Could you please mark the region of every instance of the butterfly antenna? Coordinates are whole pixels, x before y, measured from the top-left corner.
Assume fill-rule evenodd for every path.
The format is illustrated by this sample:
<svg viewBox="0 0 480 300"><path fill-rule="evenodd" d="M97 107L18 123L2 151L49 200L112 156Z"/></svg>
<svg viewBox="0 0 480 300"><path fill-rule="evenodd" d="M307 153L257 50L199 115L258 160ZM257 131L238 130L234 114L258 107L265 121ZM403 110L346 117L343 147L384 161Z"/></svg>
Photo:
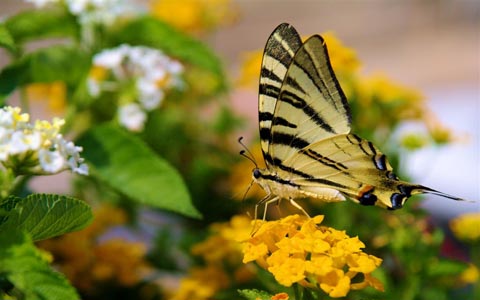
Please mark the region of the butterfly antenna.
<svg viewBox="0 0 480 300"><path fill-rule="evenodd" d="M258 167L258 166L255 160L253 155L246 145L243 142L243 137L241 137L238 139L238 143L245 149L240 151L240 155L241 155L249 160L254 164L257 169Z"/></svg>
<svg viewBox="0 0 480 300"><path fill-rule="evenodd" d="M243 204L245 200L249 191L251 188L254 182L253 180L252 180L249 185L242 198L242 202Z"/></svg>

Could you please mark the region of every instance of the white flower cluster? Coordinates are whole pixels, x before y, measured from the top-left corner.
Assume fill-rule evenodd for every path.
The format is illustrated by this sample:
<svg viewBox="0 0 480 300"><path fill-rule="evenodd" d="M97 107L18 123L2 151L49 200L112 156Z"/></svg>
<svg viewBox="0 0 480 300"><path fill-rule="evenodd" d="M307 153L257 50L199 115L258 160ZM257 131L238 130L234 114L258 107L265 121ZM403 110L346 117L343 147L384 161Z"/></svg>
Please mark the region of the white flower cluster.
<svg viewBox="0 0 480 300"><path fill-rule="evenodd" d="M25 0L40 8L52 3L64 3L72 14L78 17L81 24L112 24L118 17L132 12L132 5L126 0Z"/></svg>
<svg viewBox="0 0 480 300"><path fill-rule="evenodd" d="M46 6L46 5L60 2L60 0L26 0L26 2L31 3L36 7L40 8Z"/></svg>
<svg viewBox="0 0 480 300"><path fill-rule="evenodd" d="M134 86L135 99L130 99L124 103L120 103L120 107L118 112L119 122L128 129L132 131L141 131L147 118L146 113L159 107L164 97L165 91L172 88L182 89L184 82L180 79L183 72L183 66L177 61L172 59L156 49L140 46L120 45L119 47L105 50L94 56L93 61L93 71L89 77L88 86L90 94L95 97L99 96L102 91L120 91L120 87L130 86Z"/></svg>
<svg viewBox="0 0 480 300"><path fill-rule="evenodd" d="M88 166L84 163L84 159L80 157L81 147L75 146L73 142L65 140L59 132L61 127L64 123L63 119L55 118L52 123L45 121L36 121L34 125L29 123L29 115L25 113L21 113L21 109L17 107L4 107L0 109L0 162L4 167L13 169L18 174L52 174L57 173L63 170L70 169L74 172L84 175L88 175Z"/></svg>

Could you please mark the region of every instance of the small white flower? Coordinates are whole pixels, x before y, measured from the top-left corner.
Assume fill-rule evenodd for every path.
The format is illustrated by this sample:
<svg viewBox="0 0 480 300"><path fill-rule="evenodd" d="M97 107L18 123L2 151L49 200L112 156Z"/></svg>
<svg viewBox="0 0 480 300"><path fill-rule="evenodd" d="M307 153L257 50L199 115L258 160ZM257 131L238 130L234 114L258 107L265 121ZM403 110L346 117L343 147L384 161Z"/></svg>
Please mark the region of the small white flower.
<svg viewBox="0 0 480 300"><path fill-rule="evenodd" d="M94 65L103 67L109 69L114 69L120 67L122 62L125 58L126 52L124 47L120 46L120 47L112 49L108 49L101 52L95 55L93 59L93 63Z"/></svg>
<svg viewBox="0 0 480 300"><path fill-rule="evenodd" d="M60 1L58 0L26 0L26 2L31 3L37 7L38 8L40 8L52 3L56 3Z"/></svg>
<svg viewBox="0 0 480 300"><path fill-rule="evenodd" d="M139 105L134 103L130 103L119 108L119 121L121 125L132 131L139 131L143 130L144 124L146 120L146 113L141 109Z"/></svg>
<svg viewBox="0 0 480 300"><path fill-rule="evenodd" d="M25 133L21 131L15 131L11 136L10 147L9 152L13 155L29 151L30 150L39 150L41 143L41 135L39 132Z"/></svg>
<svg viewBox="0 0 480 300"><path fill-rule="evenodd" d="M143 108L148 111L151 111L155 109L159 106L162 101L164 97L164 94L162 90L157 90L153 92L148 94L142 94L140 95L139 100Z"/></svg>
<svg viewBox="0 0 480 300"><path fill-rule="evenodd" d="M38 152L38 156L41 168L45 171L49 173L56 173L63 169L65 164L65 159L61 154L59 151L51 151L47 149L40 149Z"/></svg>
<svg viewBox="0 0 480 300"><path fill-rule="evenodd" d="M73 171L81 175L88 175L89 173L88 165L87 165L83 163L81 164L77 167L73 169Z"/></svg>
<svg viewBox="0 0 480 300"><path fill-rule="evenodd" d="M90 95L94 97L98 97L99 96L101 92L101 88L99 83L97 80L90 78L88 78L87 81L87 88Z"/></svg>
<svg viewBox="0 0 480 300"><path fill-rule="evenodd" d="M143 107L148 111L150 111L158 107L163 99L164 98L164 94L162 90L158 88L155 82L141 78L137 82L137 88L139 92L139 101Z"/></svg>
<svg viewBox="0 0 480 300"><path fill-rule="evenodd" d="M87 5L88 5L90 1L88 0L67 0L67 2L69 9L71 13L77 15L81 13L87 9Z"/></svg>
<svg viewBox="0 0 480 300"><path fill-rule="evenodd" d="M72 14L78 16L80 23L85 25L92 24L104 24L109 25L113 23L121 16L131 14L138 10L128 1L124 0L66 0L67 7Z"/></svg>

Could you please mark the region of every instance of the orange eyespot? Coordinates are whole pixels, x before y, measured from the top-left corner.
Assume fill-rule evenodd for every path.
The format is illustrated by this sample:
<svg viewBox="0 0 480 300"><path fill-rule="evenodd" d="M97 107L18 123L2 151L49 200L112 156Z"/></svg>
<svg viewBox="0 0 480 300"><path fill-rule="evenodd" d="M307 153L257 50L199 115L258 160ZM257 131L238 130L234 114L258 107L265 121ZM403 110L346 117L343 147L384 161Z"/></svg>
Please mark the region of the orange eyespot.
<svg viewBox="0 0 480 300"><path fill-rule="evenodd" d="M373 194L374 190L374 187L370 185L364 185L359 191L357 198L362 205L375 205L375 204L377 200L377 195Z"/></svg>

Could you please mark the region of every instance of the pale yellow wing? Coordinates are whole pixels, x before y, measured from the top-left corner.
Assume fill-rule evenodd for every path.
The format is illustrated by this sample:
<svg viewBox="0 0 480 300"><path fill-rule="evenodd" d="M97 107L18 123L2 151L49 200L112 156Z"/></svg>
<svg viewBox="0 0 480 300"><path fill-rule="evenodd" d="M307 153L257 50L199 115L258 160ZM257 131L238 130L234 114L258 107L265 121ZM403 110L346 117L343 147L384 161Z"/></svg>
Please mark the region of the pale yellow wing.
<svg viewBox="0 0 480 300"><path fill-rule="evenodd" d="M282 85L273 116L270 134L270 142L268 152L273 159L274 165L280 167L281 163L302 149L311 144L336 135L350 133L350 115L348 103L331 67L326 46L321 36L315 35L308 39L296 53L289 67Z"/></svg>
<svg viewBox="0 0 480 300"><path fill-rule="evenodd" d="M262 61L259 90L259 126L261 145L262 150L267 166L273 163L272 158L269 153L269 147L271 140L271 133L272 121L283 81L295 54L302 45L301 40L296 30L290 25L285 23L278 26L268 38L263 55Z"/></svg>

